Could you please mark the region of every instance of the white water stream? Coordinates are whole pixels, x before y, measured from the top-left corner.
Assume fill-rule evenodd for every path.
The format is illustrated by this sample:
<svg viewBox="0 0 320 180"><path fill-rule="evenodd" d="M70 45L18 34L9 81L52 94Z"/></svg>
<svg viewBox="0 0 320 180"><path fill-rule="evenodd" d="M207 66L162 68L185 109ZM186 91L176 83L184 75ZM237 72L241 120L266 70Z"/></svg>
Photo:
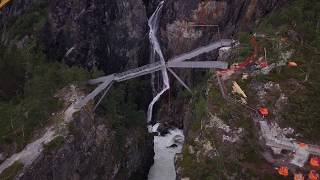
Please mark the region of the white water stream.
<svg viewBox="0 0 320 180"><path fill-rule="evenodd" d="M152 118L152 113L154 105L159 99L163 93L169 89L170 87L168 75L165 65L165 62L163 54L161 50L160 45L156 36L159 24L159 15L162 9L164 2L163 0L158 6L157 8L148 21L149 29L150 27L149 33L149 37L150 41L153 51L150 52L154 54L156 54L155 53L159 55L162 65L164 65L162 71L161 69L163 81L163 88L153 99L149 105L148 110L148 122L150 122ZM154 59L155 55L154 55L149 56ZM153 61L155 60L150 60Z"/></svg>
<svg viewBox="0 0 320 180"><path fill-rule="evenodd" d="M183 131L179 129L173 129L175 130L170 130L168 134L164 136L155 136L154 139L154 148L155 154L154 159L154 163L149 172L148 179L149 180L175 180L176 178L176 173L175 169L174 160L176 153L180 153L182 149L184 138ZM157 124L152 128L155 133L158 126L158 124Z"/></svg>
<svg viewBox="0 0 320 180"><path fill-rule="evenodd" d="M151 180L176 180L176 175L174 161L175 154L181 152L184 139L183 131L178 129L170 130L166 136L154 136L154 148L155 154L154 159L154 163L149 172L148 179ZM152 49L150 57L151 57L150 62L155 62L155 58L156 54L158 54L162 65L164 65L162 70L163 88L153 99L150 104L148 108L148 122L152 121L152 113L154 104L158 101L162 94L170 88L169 80L167 70L165 66L165 60L163 54L161 50L160 45L156 36L159 24L159 14L163 7L164 1L162 1L157 8L150 18L148 24L150 29L149 33L149 37L151 44ZM149 129L153 132L157 132L158 124Z"/></svg>

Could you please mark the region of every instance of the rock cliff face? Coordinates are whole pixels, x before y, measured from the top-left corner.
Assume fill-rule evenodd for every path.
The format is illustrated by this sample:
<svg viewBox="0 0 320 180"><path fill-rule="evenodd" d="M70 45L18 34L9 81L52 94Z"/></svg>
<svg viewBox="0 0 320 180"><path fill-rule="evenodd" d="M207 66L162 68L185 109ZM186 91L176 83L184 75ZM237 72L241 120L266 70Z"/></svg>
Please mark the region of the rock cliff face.
<svg viewBox="0 0 320 180"><path fill-rule="evenodd" d="M108 179L113 180L142 179L146 179L149 167L153 164L153 149L152 136L148 134L145 128L137 127L125 129L125 131L118 131L110 127L110 123L101 119L93 119L90 113L83 111L74 115L74 122L69 125L69 133L65 138L63 145L55 145L58 147L47 147L45 151L33 164L30 168L26 169L22 175L17 179L26 180L34 180L38 179L45 180L80 180Z"/></svg>
<svg viewBox="0 0 320 180"><path fill-rule="evenodd" d="M260 19L264 17L277 8L282 7L288 0L242 0L236 1L232 0L216 1L184 0L167 0L164 5L163 12L160 22L160 29L159 34L163 50L166 58L169 59L175 56L207 44L211 42L219 40L219 38L231 38L236 33L240 31L251 31L253 25L259 23ZM179 101L177 102L173 101L171 107L167 107L168 103L164 106L161 117L169 127L174 126L183 127L181 112L185 110ZM177 70L177 72L184 81L192 87L193 83L206 80L203 71ZM216 59L218 54L215 52L211 52L197 57L191 60L198 61L202 61ZM197 25L218 25L219 29L216 27L194 27L195 23ZM173 89L181 89L179 83L176 87L176 81L172 80ZM173 90L171 93L171 98L177 97L178 93ZM157 1L153 1L154 5ZM175 116L179 113L179 117Z"/></svg>
<svg viewBox="0 0 320 180"><path fill-rule="evenodd" d="M119 72L121 70L147 63L149 55L147 19L160 1L156 0L91 0L87 1L71 0L50 0L48 8L48 20L43 31L41 40L44 45L44 50L48 58L65 62L70 65L80 65L89 69L96 66L102 69L107 73ZM67 136L64 145L55 150L51 150L41 156L20 178L25 180L34 179L57 179L61 180L68 179L76 180L81 179L145 179L149 168L152 163L152 138L147 135L145 128L132 128L120 135L106 123L101 123L101 120L94 120L87 114L83 112L75 120L72 133ZM286 2L286 0L226 0L222 1L180 0L166 0L164 6L160 23L159 37L166 59L218 39L219 35L216 28L202 28L189 26L191 22L195 24L218 24L222 37L229 38L240 29L250 30L251 25L271 11ZM183 122L183 116L189 109L180 105L185 103L175 99L178 93L172 91L173 99L170 107L166 104L160 114L160 118L168 122L168 126L176 126L181 127L189 122ZM1 20L0 27L3 30L10 17L21 15L23 10L42 0L19 0L13 2L0 13ZM215 52L198 57L197 60L211 60L217 57ZM180 74L190 85L193 77L191 72ZM203 79L203 74L197 74L199 79ZM177 114L182 116L177 118Z"/></svg>
<svg viewBox="0 0 320 180"><path fill-rule="evenodd" d="M25 1L12 1L0 12L0 19L1 45L10 46L15 40L9 38L7 31L12 21L16 21L16 17L22 17L26 11L32 11L32 7L47 9L48 18L41 35L39 39L45 53L49 60L63 61L70 65L80 65L89 69L96 65L107 73L117 72L130 67L135 67L148 60L148 51L147 20L146 11L142 1L68 1L53 1L30 0ZM67 180L72 179L146 179L149 169L153 162L153 137L148 134L145 123L131 127L125 127L121 125L114 127L109 120L104 120L97 117L93 118L85 112L75 117L75 123L69 127L70 134L66 135L64 143L53 149L49 149L42 155L16 179L51 179ZM35 5L44 3L40 6Z"/></svg>
<svg viewBox="0 0 320 180"><path fill-rule="evenodd" d="M288 0L240 0L236 1L232 0L214 1L186 0L167 0L163 9L163 15L161 19L161 35L163 42L166 46L167 56L176 55L191 48L202 43L207 43L215 39L219 39L217 31L217 27L192 27L191 24L197 24L218 25L221 33L221 36L225 38L229 38L236 32L240 30L250 30L253 24L259 22L259 20L276 8L284 4ZM183 46L178 48L177 46Z"/></svg>
<svg viewBox="0 0 320 180"><path fill-rule="evenodd" d="M139 64L144 63L148 56L147 33L147 20L146 11L142 1L116 1L112 0L104 1L93 1L55 0L50 2L49 13L49 20L44 32L45 50L48 56L56 59L65 61L68 65L81 65L90 69L95 65L99 67L107 73L111 73L116 72L126 67L135 67Z"/></svg>
<svg viewBox="0 0 320 180"><path fill-rule="evenodd" d="M70 65L81 65L90 69L96 65L108 73L116 72L124 68L134 67L146 63L149 55L147 18L151 15L160 1L158 0L118 1L110 0L106 1L96 0L92 1L56 0L51 1L43 0L28 0L24 1L16 1L12 2L0 12L0 26L2 30L11 18L22 14L26 8L33 6L37 3L45 4L49 3L48 12L48 21L43 31L43 35L42 40L44 44L44 49L48 57L52 59L65 62ZM235 1L231 0L217 1L183 0L166 0L160 22L160 35L162 42L162 48L168 58L219 38L216 28L202 28L189 26L191 23L196 24L210 24L219 25L220 31L223 37L228 38L241 29L250 30L251 25L270 12L274 9L288 1L286 0L243 0Z"/></svg>

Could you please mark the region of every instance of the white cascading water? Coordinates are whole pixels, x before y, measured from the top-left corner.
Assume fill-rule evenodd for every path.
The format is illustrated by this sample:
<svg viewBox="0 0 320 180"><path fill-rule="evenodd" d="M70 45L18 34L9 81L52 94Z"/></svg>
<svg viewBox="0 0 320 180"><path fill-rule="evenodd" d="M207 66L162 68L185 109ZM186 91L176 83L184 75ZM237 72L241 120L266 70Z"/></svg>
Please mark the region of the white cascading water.
<svg viewBox="0 0 320 180"><path fill-rule="evenodd" d="M148 177L148 180L175 180L176 178L176 174L174 162L175 157L176 153L180 153L182 150L184 139L183 131L179 129L175 129L173 130L169 130L169 133L164 136L155 136L154 139L154 150L155 154L154 159L154 163L152 167L150 169ZM157 124L153 126L153 132L157 132L157 127L158 129L159 124Z"/></svg>
<svg viewBox="0 0 320 180"><path fill-rule="evenodd" d="M148 21L149 29L150 27L149 33L149 37L153 51L150 53L157 53L159 56L160 60L163 65L163 69L161 70L162 74L163 82L163 88L153 99L149 105L148 110L148 122L150 122L152 118L152 115L154 104L158 101L162 94L170 88L169 80L167 72L165 65L165 62L164 57L159 44L157 37L156 38L157 31L159 24L159 15L164 3L164 1L162 1L158 6L156 10L152 15ZM156 56L152 55L149 57L153 58Z"/></svg>
<svg viewBox="0 0 320 180"><path fill-rule="evenodd" d="M170 130L166 136L154 136L154 148L155 154L154 159L154 163L149 172L148 179L151 180L176 180L176 174L174 164L174 160L175 154L181 152L183 144L184 138L183 131L178 129ZM155 62L155 58L157 53L163 66L162 73L163 84L163 88L153 99L148 108L148 122L150 122L152 118L152 113L154 104L158 101L162 94L170 88L169 80L166 68L165 63L164 57L159 44L158 40L156 36L159 24L159 15L165 1L162 1L158 6L156 10L150 18L148 24L150 29L149 33L149 37L151 44L152 51L150 57L150 62ZM150 132L157 132L159 124L157 124L150 128ZM173 145L176 146L169 147Z"/></svg>

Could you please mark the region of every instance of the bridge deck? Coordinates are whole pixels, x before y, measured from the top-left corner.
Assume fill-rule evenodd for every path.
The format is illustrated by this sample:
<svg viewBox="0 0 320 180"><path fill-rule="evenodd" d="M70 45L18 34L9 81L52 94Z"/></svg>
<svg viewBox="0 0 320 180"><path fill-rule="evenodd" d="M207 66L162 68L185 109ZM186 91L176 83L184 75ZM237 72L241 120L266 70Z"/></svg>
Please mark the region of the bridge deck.
<svg viewBox="0 0 320 180"><path fill-rule="evenodd" d="M190 59L200 55L200 54L207 53L211 51L219 48L222 47L228 46L232 46L233 40L229 39L223 39L220 41L214 42L206 46L201 47L194 50L177 56L167 61L170 62L182 62L182 61Z"/></svg>
<svg viewBox="0 0 320 180"><path fill-rule="evenodd" d="M167 67L180 68L213 68L222 69L226 69L228 68L228 64L227 62L217 61L197 61L193 62L189 61L190 62L169 62L167 63Z"/></svg>
<svg viewBox="0 0 320 180"><path fill-rule="evenodd" d="M93 85L105 82L106 81L111 77L109 76L113 76L114 78L115 74L111 74L107 76L104 76L94 79L89 80L87 83L91 85Z"/></svg>
<svg viewBox="0 0 320 180"><path fill-rule="evenodd" d="M100 84L96 89L89 94L83 99L80 100L75 103L74 108L79 109L80 109L84 106L91 100L92 100L101 92L105 89L114 81L115 77L114 75L110 75L108 76L107 76L104 82L105 83Z"/></svg>
<svg viewBox="0 0 320 180"><path fill-rule="evenodd" d="M161 70L167 71L167 68L171 67L180 68L212 68L227 69L228 64L224 62L217 61L187 62L181 62L183 61L213 50L225 46L231 46L234 40L228 40L227 39L212 43L207 46L201 47L197 49L187 53L185 53L173 59L165 65L162 61L150 64L133 69L120 73L113 74L88 81L88 84L94 85L95 84L100 84L98 87L84 98L75 103L75 108L81 108L86 105L89 101L94 99L97 95L109 86L114 82L120 82L141 76L155 72ZM187 87L184 83L183 85Z"/></svg>
<svg viewBox="0 0 320 180"><path fill-rule="evenodd" d="M153 72L158 71L166 67L160 62L155 62L157 63L154 63L143 66L130 70L126 71L122 73L115 74L115 81L119 82L123 81L137 77L152 73Z"/></svg>

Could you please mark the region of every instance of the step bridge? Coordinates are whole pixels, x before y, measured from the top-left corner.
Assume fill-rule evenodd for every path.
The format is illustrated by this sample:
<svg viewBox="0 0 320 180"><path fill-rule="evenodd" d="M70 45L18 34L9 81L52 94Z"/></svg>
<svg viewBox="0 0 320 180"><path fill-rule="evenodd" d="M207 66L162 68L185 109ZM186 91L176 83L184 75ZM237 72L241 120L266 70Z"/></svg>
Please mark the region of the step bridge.
<svg viewBox="0 0 320 180"><path fill-rule="evenodd" d="M103 91L105 92L103 94L96 106L97 107L110 88L114 82L120 82L132 79L138 77L156 72L162 70L167 71L168 69L170 73L172 73L175 78L179 80L180 83L190 91L192 91L187 86L174 72L171 68L191 68L196 69L194 68L215 69L228 69L228 63L220 61L184 61L193 58L201 54L210 52L210 51L226 46L231 46L234 40L221 40L223 41L214 42L206 46L201 47L189 52L180 55L172 59L164 64L159 61L151 64L149 64L136 68L120 73L111 74L109 75L100 77L96 79L89 80L87 84L94 85L99 84L94 91L93 91L85 97L76 102L73 106L77 109L81 109L84 106L91 100L92 100L97 96Z"/></svg>

